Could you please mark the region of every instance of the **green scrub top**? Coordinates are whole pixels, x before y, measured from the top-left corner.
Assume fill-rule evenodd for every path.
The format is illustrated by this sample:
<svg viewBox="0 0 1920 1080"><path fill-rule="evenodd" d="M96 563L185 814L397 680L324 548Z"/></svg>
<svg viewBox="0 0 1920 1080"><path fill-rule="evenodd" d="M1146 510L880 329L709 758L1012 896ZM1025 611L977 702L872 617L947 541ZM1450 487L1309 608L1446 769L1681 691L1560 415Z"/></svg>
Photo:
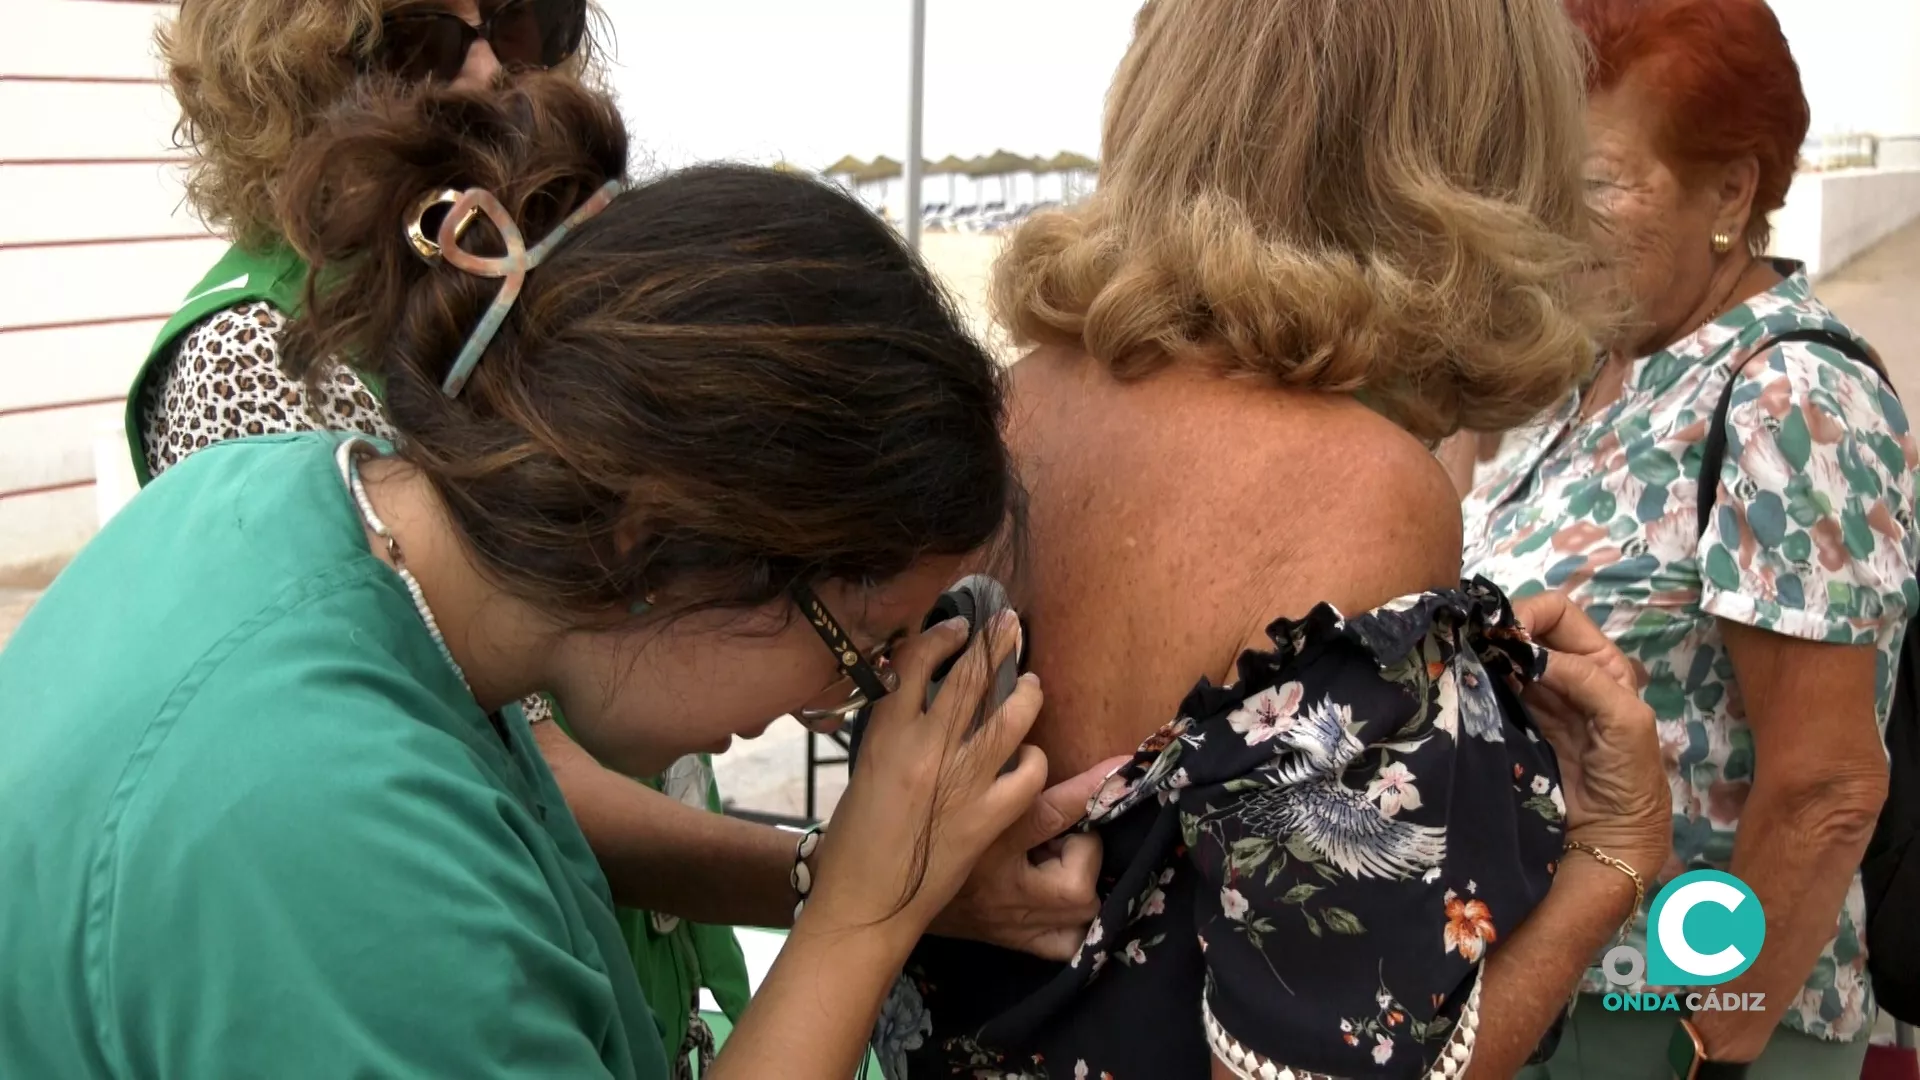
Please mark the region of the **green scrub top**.
<svg viewBox="0 0 1920 1080"><path fill-rule="evenodd" d="M676 1049L685 1045L692 1005L701 986L710 989L723 1012L734 1021L743 1015L750 993L744 959L731 928L696 924L624 907L618 912L631 956L650 1000L660 1004L660 1032L667 1045ZM128 392L125 421L128 449L140 485L152 482L144 446L142 407L146 382L157 365L170 361L179 338L207 316L237 305L263 301L290 315L300 312L309 265L290 247L281 242L253 250L234 244L201 279L158 333ZM710 759L700 756L706 773L704 803L713 812L722 812L721 798L711 779ZM370 374L362 373L362 379L378 395L381 386ZM669 1008L668 1002L686 1002L687 1008ZM660 790L663 785L658 780L641 780Z"/></svg>
<svg viewBox="0 0 1920 1080"><path fill-rule="evenodd" d="M0 1077L308 1078L395 1077L665 1079L668 1061L616 919L607 884L519 715L495 722L482 713L427 631L399 577L372 556L333 457L340 435L313 433L217 444L170 470L121 511L53 584L0 655L0 882L6 882L0 909Z"/></svg>

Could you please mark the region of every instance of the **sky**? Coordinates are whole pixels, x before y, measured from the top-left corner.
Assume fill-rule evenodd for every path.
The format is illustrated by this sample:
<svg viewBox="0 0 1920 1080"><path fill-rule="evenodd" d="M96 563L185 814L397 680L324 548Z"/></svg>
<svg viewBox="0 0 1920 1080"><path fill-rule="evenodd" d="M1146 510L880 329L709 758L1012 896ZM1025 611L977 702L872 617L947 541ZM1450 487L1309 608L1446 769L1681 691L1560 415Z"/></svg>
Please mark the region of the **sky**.
<svg viewBox="0 0 1920 1080"><path fill-rule="evenodd" d="M613 26L611 82L643 152L666 167L719 158L768 164L781 159L818 169L845 155L905 157L910 0L597 0ZM934 161L951 153L967 158L1004 148L1026 156L1071 150L1096 157L1104 91L1129 39L1137 0L927 0L924 153ZM1920 133L1920 66L1906 62L1920 40L1920 0L1771 0L1800 64L1816 132Z"/></svg>
<svg viewBox="0 0 1920 1080"><path fill-rule="evenodd" d="M600 0L614 30L610 81L640 147L658 166L673 167L703 160L788 161L817 170L850 153L866 160L883 153L897 160L905 157L910 0ZM1102 102L1108 82L1128 42L1137 0L927 0L923 152L932 161L950 154L971 157L1004 148L1027 156L1073 150L1097 157Z"/></svg>

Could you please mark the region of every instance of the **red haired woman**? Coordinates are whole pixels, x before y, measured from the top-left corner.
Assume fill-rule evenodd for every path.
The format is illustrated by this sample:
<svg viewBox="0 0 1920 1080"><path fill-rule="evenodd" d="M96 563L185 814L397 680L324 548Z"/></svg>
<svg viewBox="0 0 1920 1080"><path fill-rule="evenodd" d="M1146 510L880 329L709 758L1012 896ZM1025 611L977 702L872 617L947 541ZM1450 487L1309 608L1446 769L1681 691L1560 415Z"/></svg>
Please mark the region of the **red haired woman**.
<svg viewBox="0 0 1920 1080"><path fill-rule="evenodd" d="M1536 426L1511 437L1469 501L1468 567L1518 595L1558 589L1588 611L1642 669L1643 696L1658 718L1673 801L1673 856L1660 878L1706 867L1730 872L1751 886L1768 918L1764 950L1721 990L1765 994L1765 1012L1703 1012L1695 1017L1606 1011L1598 994L1612 988L1593 970L1550 1077L1666 1076L1670 1046L1712 1076L1857 1077L1875 1006L1865 978L1864 906L1857 868L1887 789L1882 737L1905 625L1915 606L1914 443L1902 408L1875 370L1864 342L1815 298L1800 265L1766 257L1770 213L1783 205L1809 121L1797 68L1776 19L1762 0L1569 0L1569 10L1592 44L1589 187L1627 315L1588 384ZM1710 434L1725 438L1716 475L1700 475ZM1644 912L1628 943L1647 949Z"/></svg>

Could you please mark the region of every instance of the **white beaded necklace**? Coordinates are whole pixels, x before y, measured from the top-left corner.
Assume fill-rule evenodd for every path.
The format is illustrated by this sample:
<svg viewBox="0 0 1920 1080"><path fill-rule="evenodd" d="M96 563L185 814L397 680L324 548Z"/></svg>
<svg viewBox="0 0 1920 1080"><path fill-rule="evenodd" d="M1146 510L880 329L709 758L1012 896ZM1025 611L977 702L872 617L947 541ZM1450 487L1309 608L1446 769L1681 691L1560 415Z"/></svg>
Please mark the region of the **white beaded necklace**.
<svg viewBox="0 0 1920 1080"><path fill-rule="evenodd" d="M416 609L434 641L449 665L471 694L473 690L462 669L449 648L417 580L406 566L397 540L375 511L366 492L359 470L360 456L379 456L378 447L364 437L354 436L343 441L335 454L343 480L354 500L364 525L385 543L392 567L407 588Z"/></svg>

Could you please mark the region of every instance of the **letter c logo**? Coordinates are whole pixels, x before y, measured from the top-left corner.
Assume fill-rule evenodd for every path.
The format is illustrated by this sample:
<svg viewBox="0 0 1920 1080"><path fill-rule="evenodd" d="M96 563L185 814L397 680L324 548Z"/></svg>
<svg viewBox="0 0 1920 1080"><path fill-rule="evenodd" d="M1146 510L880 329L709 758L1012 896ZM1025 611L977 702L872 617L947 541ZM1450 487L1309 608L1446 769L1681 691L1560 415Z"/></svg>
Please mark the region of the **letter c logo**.
<svg viewBox="0 0 1920 1080"><path fill-rule="evenodd" d="M1751 894L1720 881L1697 880L1686 884L1669 895L1657 922L1657 931L1668 960L1687 973L1704 978L1718 978L1742 964L1748 959L1731 943L1711 955L1696 951L1687 941L1684 926L1686 917L1698 904L1711 903L1735 912Z"/></svg>
<svg viewBox="0 0 1920 1080"><path fill-rule="evenodd" d="M1733 876L1717 871L1703 870L1686 873L1670 882L1656 898L1650 912L1648 982L1659 986L1687 986L1713 984L1729 980L1750 966L1764 941L1765 921L1759 903L1750 888Z"/></svg>

